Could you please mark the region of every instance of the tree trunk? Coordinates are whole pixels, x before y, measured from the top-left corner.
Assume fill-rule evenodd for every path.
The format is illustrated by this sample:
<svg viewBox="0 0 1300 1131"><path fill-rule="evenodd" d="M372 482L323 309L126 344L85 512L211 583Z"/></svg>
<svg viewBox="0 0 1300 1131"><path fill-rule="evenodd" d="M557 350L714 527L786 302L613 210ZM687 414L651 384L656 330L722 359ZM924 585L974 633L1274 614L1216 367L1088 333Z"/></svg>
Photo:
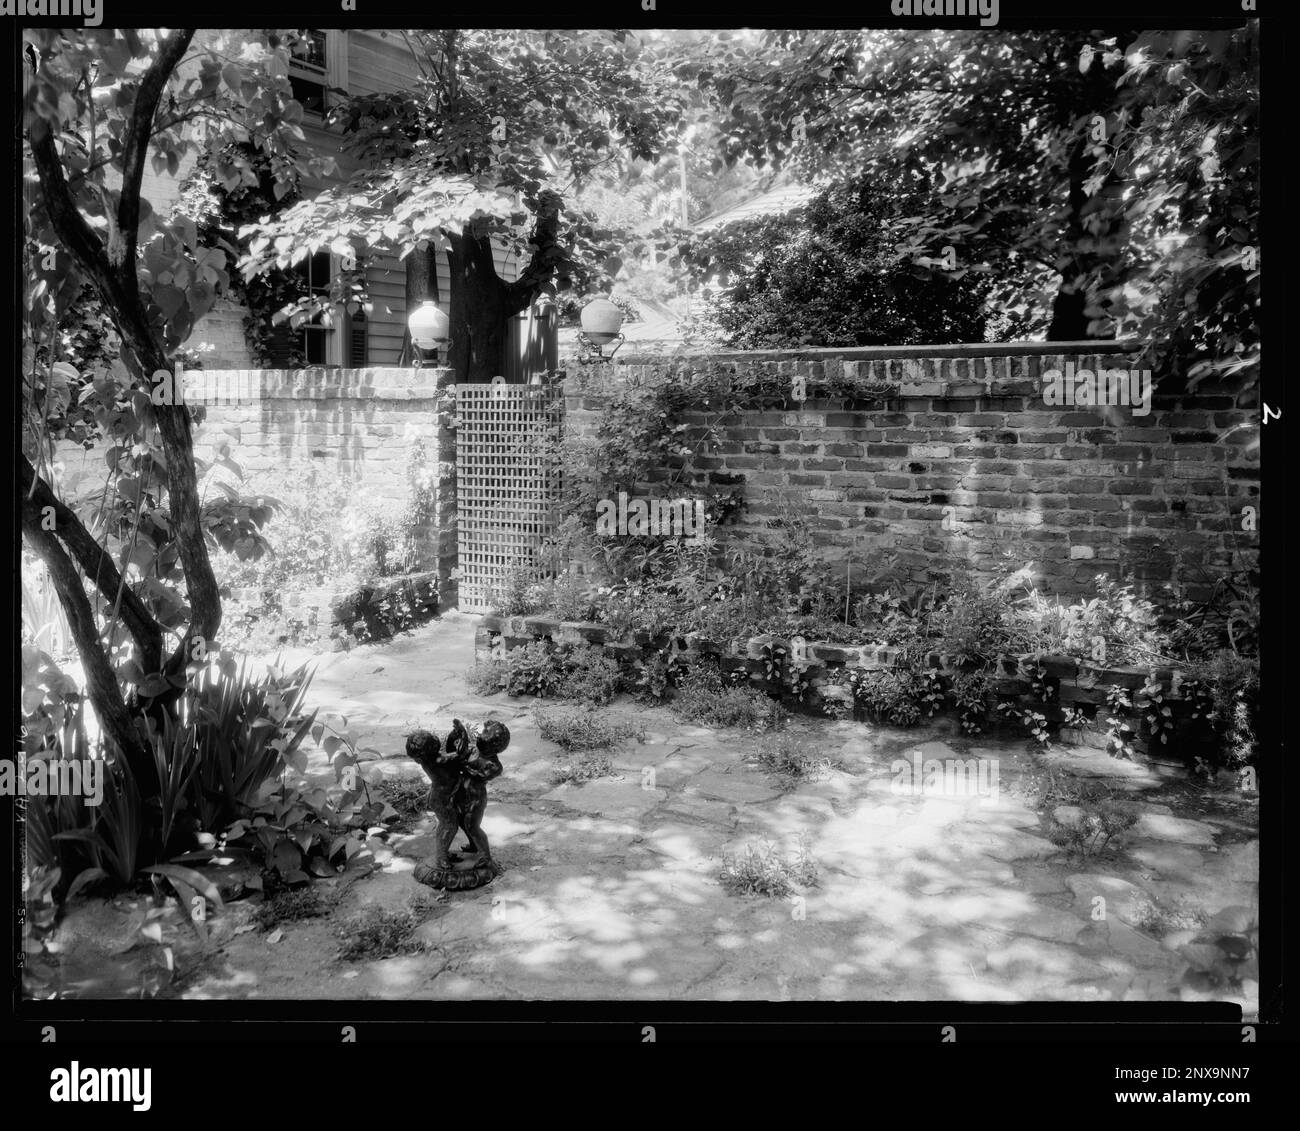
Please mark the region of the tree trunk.
<svg viewBox="0 0 1300 1131"><path fill-rule="evenodd" d="M150 321L140 290L136 258L140 211L140 189L156 110L168 79L179 64L195 32L179 28L169 34L139 82L129 130L124 133L122 189L107 244L93 231L72 197L52 128L40 119L29 128L28 141L51 222L62 243L97 290L122 342L121 358L136 388L151 393L155 371L172 369L161 340ZM86 675L88 693L102 726L130 762L143 798L155 796L159 787L153 761L128 720L131 714L101 641L80 578L60 542L84 559L89 534L72 512L55 515L65 526L56 536L43 528L35 499L24 497L23 526L29 540L46 562L75 635ZM167 476L169 515L183 570L191 620L174 652L162 664L163 675L183 675L187 664L214 643L221 620L220 599L202 528L189 407L183 404L154 406ZM174 687L144 703L144 712L157 717L173 714L181 690ZM148 659L153 630L139 623L142 656ZM103 593L104 573L91 575Z"/></svg>
<svg viewBox="0 0 1300 1131"><path fill-rule="evenodd" d="M508 308L507 287L496 273L490 239L477 237L467 230L463 233L450 233L449 259L451 271L450 329L451 341L449 366L456 371L457 380L465 382L490 382L494 376L503 375L507 317L516 312Z"/></svg>
<svg viewBox="0 0 1300 1131"><path fill-rule="evenodd" d="M408 317L425 301L439 302L440 298L437 275L438 250L431 245L424 250L414 250L406 257L405 294L405 310ZM403 349L399 365L411 365L416 360L408 326L404 331Z"/></svg>

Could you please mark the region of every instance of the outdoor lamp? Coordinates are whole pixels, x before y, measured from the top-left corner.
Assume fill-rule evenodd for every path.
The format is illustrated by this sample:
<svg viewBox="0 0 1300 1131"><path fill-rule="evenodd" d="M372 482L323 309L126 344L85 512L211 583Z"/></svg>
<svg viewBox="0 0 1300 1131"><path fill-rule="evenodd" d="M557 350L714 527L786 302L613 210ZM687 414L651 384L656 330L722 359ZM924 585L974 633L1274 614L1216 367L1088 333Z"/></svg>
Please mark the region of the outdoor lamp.
<svg viewBox="0 0 1300 1131"><path fill-rule="evenodd" d="M437 351L450 345L449 318L433 301L426 300L408 316L408 323L412 344L417 352L417 368L423 363L423 351Z"/></svg>
<svg viewBox="0 0 1300 1131"><path fill-rule="evenodd" d="M606 298L598 297L585 306L580 315L581 329L577 337L582 350L579 360L583 362L592 362L610 360L624 341L624 335L619 331L624 317L618 307ZM607 356L604 352L604 347L616 342Z"/></svg>

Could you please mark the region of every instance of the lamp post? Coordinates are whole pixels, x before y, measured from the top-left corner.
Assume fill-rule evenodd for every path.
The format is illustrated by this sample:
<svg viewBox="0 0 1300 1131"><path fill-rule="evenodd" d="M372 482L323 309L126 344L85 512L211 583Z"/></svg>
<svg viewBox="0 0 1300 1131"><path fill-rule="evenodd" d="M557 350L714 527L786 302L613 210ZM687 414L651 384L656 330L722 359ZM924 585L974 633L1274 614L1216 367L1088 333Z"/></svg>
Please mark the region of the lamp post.
<svg viewBox="0 0 1300 1131"><path fill-rule="evenodd" d="M578 361L586 363L611 360L625 339L620 330L623 319L622 312L609 299L597 297L584 307L580 315L581 329L577 336L582 352ZM604 347L616 342L607 356L604 352Z"/></svg>
<svg viewBox="0 0 1300 1131"><path fill-rule="evenodd" d="M416 354L416 368L423 367L425 351L432 351L435 355L433 360L436 365L438 351L450 347L449 318L437 305L430 300L426 300L408 316L408 325L412 344Z"/></svg>

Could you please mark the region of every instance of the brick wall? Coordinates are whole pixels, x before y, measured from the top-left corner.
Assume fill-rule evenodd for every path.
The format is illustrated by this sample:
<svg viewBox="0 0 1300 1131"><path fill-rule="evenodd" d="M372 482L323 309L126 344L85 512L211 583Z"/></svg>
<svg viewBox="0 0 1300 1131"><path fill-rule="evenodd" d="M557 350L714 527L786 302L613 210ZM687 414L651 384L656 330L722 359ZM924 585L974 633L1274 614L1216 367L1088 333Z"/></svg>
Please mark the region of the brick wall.
<svg viewBox="0 0 1300 1131"><path fill-rule="evenodd" d="M737 524L742 531L778 516L783 495L811 515L814 541L832 561L876 547L893 549L920 581L929 565L952 556L967 561L976 574L991 575L1003 562L1034 563L1033 574L1045 591L1066 594L1089 591L1098 572L1131 580L1146 591L1167 580L1182 583L1191 597L1207 593L1215 576L1257 562L1256 534L1244 528L1243 507L1259 507L1258 429L1226 434L1234 425L1259 421L1256 397L1224 385L1202 385L1195 396L1154 393L1149 415L1139 416L1128 405L1111 408L1046 404L1042 375L1073 363L1077 371L1133 367L1131 345L1054 343L1046 345L925 347L714 353L709 359L737 372L759 369L786 381L804 377L809 399L773 409L743 411L719 428L720 446L694 462L713 485L741 487L746 504ZM602 408L625 382L686 381L705 358L631 359L612 365L568 366L565 416L572 432L590 434ZM825 380L843 375L897 383L897 396L880 406L864 406L826 396ZM706 417L688 415L682 419L698 430Z"/></svg>
<svg viewBox="0 0 1300 1131"><path fill-rule="evenodd" d="M230 442L230 456L242 467L248 483L256 485L259 473L317 467L348 479L353 500L405 501L410 496L409 468L414 440L422 440L428 465L437 469L434 521L421 533L417 569L439 571L442 608L454 604L455 515L453 371L444 369L380 368L357 370L206 370L186 374L186 400L206 406L206 419L196 435L196 455L210 459L217 443ZM103 445L87 451L65 443L56 454L62 466L61 489L66 498L103 485L105 470Z"/></svg>

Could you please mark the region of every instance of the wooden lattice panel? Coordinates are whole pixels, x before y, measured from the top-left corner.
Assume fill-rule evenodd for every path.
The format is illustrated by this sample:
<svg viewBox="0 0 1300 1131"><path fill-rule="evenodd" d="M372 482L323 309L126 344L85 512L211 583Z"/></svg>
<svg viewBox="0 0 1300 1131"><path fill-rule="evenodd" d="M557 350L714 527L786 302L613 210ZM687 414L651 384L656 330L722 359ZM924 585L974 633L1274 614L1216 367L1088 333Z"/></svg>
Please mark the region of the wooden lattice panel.
<svg viewBox="0 0 1300 1131"><path fill-rule="evenodd" d="M512 384L460 384L456 385L457 455L458 605L463 612L487 612L512 566L540 578L544 572L538 555L545 540L554 534L559 483L558 447L563 421L563 396L559 387Z"/></svg>

